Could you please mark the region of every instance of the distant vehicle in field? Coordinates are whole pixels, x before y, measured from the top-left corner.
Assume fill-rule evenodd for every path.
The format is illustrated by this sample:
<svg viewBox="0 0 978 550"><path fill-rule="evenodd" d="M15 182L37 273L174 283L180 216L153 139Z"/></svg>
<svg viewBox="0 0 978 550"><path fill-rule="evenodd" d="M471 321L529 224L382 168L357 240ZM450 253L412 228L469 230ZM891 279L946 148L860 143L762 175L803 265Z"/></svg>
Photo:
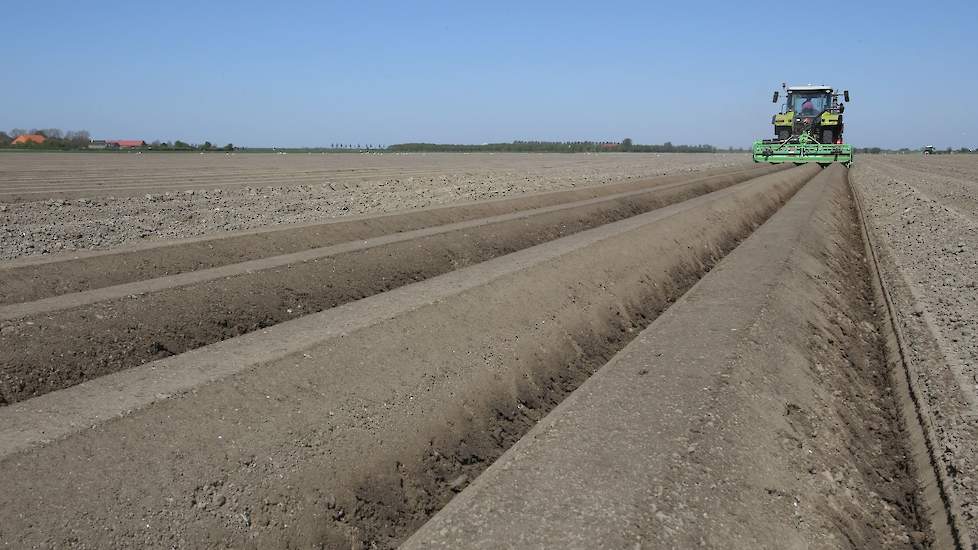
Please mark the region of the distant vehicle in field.
<svg viewBox="0 0 978 550"><path fill-rule="evenodd" d="M843 113L849 98L848 89L838 94L832 87L823 85L789 86L782 84L786 99L779 113L772 116L775 138L756 141L753 146L753 161L778 164L788 162L799 164L814 162L824 165L837 161L847 166L852 162L852 145L843 143ZM773 102L778 103L779 91L774 91Z"/></svg>
<svg viewBox="0 0 978 550"><path fill-rule="evenodd" d="M923 148L923 154L927 155L934 154L935 154L935 146L931 145L928 145Z"/></svg>

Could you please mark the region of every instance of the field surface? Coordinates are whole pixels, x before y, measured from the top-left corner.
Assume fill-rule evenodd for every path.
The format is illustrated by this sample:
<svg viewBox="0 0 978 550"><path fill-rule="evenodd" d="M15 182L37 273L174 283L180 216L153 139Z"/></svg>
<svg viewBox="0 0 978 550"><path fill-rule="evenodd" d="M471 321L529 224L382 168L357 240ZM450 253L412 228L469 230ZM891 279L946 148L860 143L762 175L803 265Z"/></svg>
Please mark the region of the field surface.
<svg viewBox="0 0 978 550"><path fill-rule="evenodd" d="M971 540L978 540L978 397L978 155L890 156L868 157L853 169L853 183L865 198L869 223L876 234L886 276L892 283L901 324L905 330L912 371L927 409L942 463L954 491L960 512L971 522Z"/></svg>
<svg viewBox="0 0 978 550"><path fill-rule="evenodd" d="M427 548L681 547L971 548L978 524L977 370L978 164L972 157L859 157L852 168L756 165L743 155L0 155L0 547Z"/></svg>
<svg viewBox="0 0 978 550"><path fill-rule="evenodd" d="M105 248L140 240L189 237L214 232L254 228L272 224L298 223L345 215L382 212L632 180L673 173L731 166L748 162L744 155L708 154L615 154L587 155L537 154L222 154L43 154L8 153L0 155L0 259L78 249Z"/></svg>

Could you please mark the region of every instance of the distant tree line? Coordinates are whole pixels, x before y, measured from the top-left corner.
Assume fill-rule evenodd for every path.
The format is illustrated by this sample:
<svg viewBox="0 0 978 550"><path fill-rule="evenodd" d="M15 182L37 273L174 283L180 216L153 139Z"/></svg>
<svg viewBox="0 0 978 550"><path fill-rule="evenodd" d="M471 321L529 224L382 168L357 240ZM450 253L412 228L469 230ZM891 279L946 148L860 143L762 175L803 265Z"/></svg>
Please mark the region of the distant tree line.
<svg viewBox="0 0 978 550"><path fill-rule="evenodd" d="M898 154L919 153L923 152L923 148L913 149L907 148L891 149L876 147L867 147L863 148L853 148L854 153L865 154ZM971 154L978 153L978 148L970 149L966 147L961 147L957 149L951 147L947 147L943 149L935 149L934 154Z"/></svg>
<svg viewBox="0 0 978 550"><path fill-rule="evenodd" d="M708 144L692 145L676 145L670 142L659 144L635 144L632 139L626 138L619 142L585 141L514 141L506 143L468 144L405 143L386 146L370 144L352 144L334 143L327 147L297 148L237 148L231 142L221 147L207 140L201 144L192 144L181 140L149 142L136 150L167 151L233 151L266 152L283 151L306 152L361 152L365 151L390 152L502 152L554 153L558 152L573 153L592 152L695 153L714 153L722 150ZM8 132L0 131L0 148L71 150L88 149L92 142L90 134L87 130L67 131L55 128L31 129L13 128ZM877 147L854 148L854 152L860 154L905 153L920 153L922 149L889 149ZM46 140L42 143L11 144L19 135L42 135ZM934 151L939 154L954 154L978 153L978 149L945 147ZM723 150L727 152L744 152L749 150L731 147Z"/></svg>
<svg viewBox="0 0 978 550"><path fill-rule="evenodd" d="M12 128L9 133L0 130L0 147L8 147L20 135L41 135L45 137L44 143L29 143L16 145L19 147L61 149L84 148L90 143L90 134L87 130L67 131L55 128L39 129L32 129Z"/></svg>
<svg viewBox="0 0 978 550"><path fill-rule="evenodd" d="M9 132L0 131L0 147L33 149L74 150L88 149L92 143L91 135L87 130L67 131L55 128L39 129L12 128ZM231 143L221 146L215 145L208 141L201 144L192 144L179 140L173 142L156 140L136 149L141 150L186 151L235 151L235 146ZM42 135L45 139L43 143L28 142L14 145L12 142L20 135Z"/></svg>
<svg viewBox="0 0 978 550"><path fill-rule="evenodd" d="M658 145L635 144L629 137L619 142L577 141L551 142L547 141L515 141L507 143L491 143L478 145L422 143L408 143L389 145L386 150L393 152L564 152L568 153L591 152L645 152L668 153L714 153L718 149L711 145L675 145L670 142Z"/></svg>
<svg viewBox="0 0 978 550"><path fill-rule="evenodd" d="M176 140L172 142L166 141L161 142L157 140L147 144L145 148L150 150L171 151L223 151L228 152L237 150L233 143L229 143L223 146L218 146L206 140L203 144L191 144L180 140Z"/></svg>
<svg viewBox="0 0 978 550"><path fill-rule="evenodd" d="M329 148L321 147L323 148L313 148L311 149L324 150L377 150L386 148L382 145L366 144L354 144L332 143ZM303 149L310 149L308 148L300 148Z"/></svg>

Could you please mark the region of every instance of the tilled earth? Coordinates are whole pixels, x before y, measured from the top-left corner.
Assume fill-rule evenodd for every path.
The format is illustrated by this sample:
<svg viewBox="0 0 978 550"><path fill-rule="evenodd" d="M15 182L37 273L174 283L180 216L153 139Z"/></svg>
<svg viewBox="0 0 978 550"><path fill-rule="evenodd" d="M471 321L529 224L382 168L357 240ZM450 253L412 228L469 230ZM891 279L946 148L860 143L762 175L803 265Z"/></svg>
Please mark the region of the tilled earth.
<svg viewBox="0 0 978 550"><path fill-rule="evenodd" d="M978 364L978 230L978 157L972 155L950 156L891 155L883 157L862 156L851 172L853 183L865 198L871 230L877 235L886 275L895 289L900 321L909 336L913 368L935 423L938 439L942 447L940 456L950 476L964 516L970 523L972 540L978 539Z"/></svg>
<svg viewBox="0 0 978 550"><path fill-rule="evenodd" d="M170 239L274 225L310 222L354 214L376 213L634 180L667 174L746 165L750 159L740 154L608 154L604 155L518 154L336 154L330 155L222 154L10 154L0 155L0 260L72 250L103 249L145 240Z"/></svg>
<svg viewBox="0 0 978 550"><path fill-rule="evenodd" d="M570 192L555 192L518 201L491 201L377 217L241 235L231 238L198 240L159 247L43 262L0 271L0 376L0 403L18 401L112 372L237 336L523 249L730 186L766 174L776 175L779 170L761 166L725 175L698 177L691 182L662 183L670 178ZM542 208L523 209L538 202ZM586 200L572 201L583 193ZM613 192L591 198L597 192Z"/></svg>
<svg viewBox="0 0 978 550"><path fill-rule="evenodd" d="M702 544L721 546L929 547L947 540L929 520L941 511L922 496L919 451L901 407L905 389L888 376L887 352L847 177L866 200L872 233L880 235L888 277L905 286L899 320L913 327L916 358L961 500L972 515L974 370L974 214L969 163L948 157L919 172L911 160L861 159L855 169L753 165L737 155L525 155L285 156L24 155L0 157L0 252L0 281L0 546L396 548L458 494L492 483L482 472L514 447L557 437L543 419L565 431L566 442L551 447L597 490L577 493L569 477L542 478L571 527L561 532L533 531L545 547L595 534L577 513L593 509L597 526L644 548ZM616 380L607 369L636 338L657 344L631 346L629 378ZM588 400L601 414L573 414L573 397ZM590 433L566 428L601 417L608 425ZM613 468L582 467L604 454ZM648 394L631 401L617 397L639 389ZM496 527L515 535L520 519ZM635 488L640 506L622 499Z"/></svg>
<svg viewBox="0 0 978 550"><path fill-rule="evenodd" d="M422 528L405 544L405 549L592 547L621 548L890 548L926 545L930 538L916 523L921 506L915 501L913 468L905 459L908 452L874 322L872 289L863 256L859 227L842 167L827 168L628 346L480 477L475 484ZM562 498L588 495L570 509Z"/></svg>

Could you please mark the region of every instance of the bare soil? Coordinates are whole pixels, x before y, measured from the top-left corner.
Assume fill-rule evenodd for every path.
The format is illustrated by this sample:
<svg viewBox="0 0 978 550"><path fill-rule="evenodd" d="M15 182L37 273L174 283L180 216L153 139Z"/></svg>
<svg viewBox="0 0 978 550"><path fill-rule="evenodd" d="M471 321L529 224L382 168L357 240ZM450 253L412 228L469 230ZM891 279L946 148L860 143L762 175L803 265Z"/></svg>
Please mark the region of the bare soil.
<svg viewBox="0 0 978 550"><path fill-rule="evenodd" d="M447 503L475 502L496 514L515 513L483 547L494 548L511 535L522 548L537 536L564 546L921 548L940 543L929 528L899 398L886 366L863 244L842 168L794 167L742 183L729 174L755 168L739 155L479 155L305 156L0 155L0 255L0 352L0 547L396 548ZM914 336L914 367L937 423L944 459L971 520L976 517L975 412L975 178L978 168L965 159L860 158L850 175L864 196L889 277L900 289L900 320ZM476 495L502 487L497 469L546 473L538 482L518 482L506 502ZM662 174L702 179L698 188L657 186L648 178ZM507 467L504 452L546 447L553 452ZM589 403L585 413L544 421L577 403ZM123 296L118 289L152 282L157 289ZM298 262L281 259L330 247L341 247ZM709 271L713 286L683 294ZM646 352L620 352L639 335ZM421 531L444 537L437 519ZM489 523L478 523L468 533L490 533ZM419 207L460 204L433 214ZM739 268L720 261L732 249ZM541 529L517 529L547 519ZM213 269L239 270L212 278Z"/></svg>
<svg viewBox="0 0 978 550"><path fill-rule="evenodd" d="M525 154L284 155L267 154L35 154L13 153L0 155L0 260L63 251L105 249L145 240L172 239L275 225L313 222L353 214L375 213L620 182L688 171L749 165L749 158L740 154L618 154L596 155Z"/></svg>
<svg viewBox="0 0 978 550"><path fill-rule="evenodd" d="M77 425L69 435L0 457L0 542L13 546L134 547L394 547L472 479L558 401L613 354L797 190L803 180L786 176L818 172L813 166L732 187L653 212L583 232L444 275L448 279L476 275L509 263L517 266L505 275L379 320L369 327L314 341L324 327L308 328L311 342L287 350L275 359L252 364L248 351L225 346L224 361L244 363L237 374L175 395L159 396L144 406L98 422L93 430ZM433 279L350 304L370 312L395 307L403 296L426 286L449 290L454 283ZM118 390L112 383L76 387L37 398L48 402L80 394L103 401ZM186 368L204 368L200 353L193 352L139 368L153 370L187 361ZM256 345L277 346L288 324L248 337ZM31 400L4 408L20 416L37 414Z"/></svg>
<svg viewBox="0 0 978 550"><path fill-rule="evenodd" d="M594 202L573 203L559 210L544 209L501 220L491 218L461 227L447 226L440 233L434 229L391 242L390 237L354 242L316 257L262 266L251 262L237 270L222 270L211 277L200 271L193 283L166 284L166 278L155 281L161 285L152 292L140 292L130 285L115 293L113 287L94 293L94 301L76 306L76 296L65 296L66 306L54 306L55 299L27 305L0 307L0 404L16 402L157 359L173 355L333 307L584 230L640 214L748 179L753 172L735 177L726 176ZM365 225L372 233L398 234L396 219L379 218ZM101 273L95 270L81 282L96 287ZM800 175L776 173L766 179L798 179ZM100 256L92 260L109 260L106 271L111 274L114 257ZM182 248L167 251L179 259ZM57 264L44 264L38 267L59 268ZM20 311L12 318L6 310Z"/></svg>
<svg viewBox="0 0 978 550"><path fill-rule="evenodd" d="M834 166L810 182L791 201L493 465L474 484L407 541L405 548L695 548L926 548L931 537L918 504L916 478L883 352L859 227L842 167Z"/></svg>
<svg viewBox="0 0 978 550"><path fill-rule="evenodd" d="M978 367L978 219L978 160L974 155L951 156L889 156L882 157L864 156L852 169L852 180L866 201L867 216L878 245L886 279L894 290L899 322L908 335L910 369L923 393L923 403L934 422L933 430L941 447L939 457L949 476L972 540L978 540Z"/></svg>
<svg viewBox="0 0 978 550"><path fill-rule="evenodd" d="M752 166L746 170L734 171L727 169L699 171L620 183L528 194L517 197L405 210L379 215L347 216L316 223L280 225L242 231L214 233L196 238L139 242L107 251L74 252L26 257L16 261L0 262L0 304L17 303L70 293L288 254L353 241L359 241L397 233L585 201L650 190L659 193L669 193L676 200L732 184L773 171L772 167ZM674 188L695 183L696 187L680 190Z"/></svg>

